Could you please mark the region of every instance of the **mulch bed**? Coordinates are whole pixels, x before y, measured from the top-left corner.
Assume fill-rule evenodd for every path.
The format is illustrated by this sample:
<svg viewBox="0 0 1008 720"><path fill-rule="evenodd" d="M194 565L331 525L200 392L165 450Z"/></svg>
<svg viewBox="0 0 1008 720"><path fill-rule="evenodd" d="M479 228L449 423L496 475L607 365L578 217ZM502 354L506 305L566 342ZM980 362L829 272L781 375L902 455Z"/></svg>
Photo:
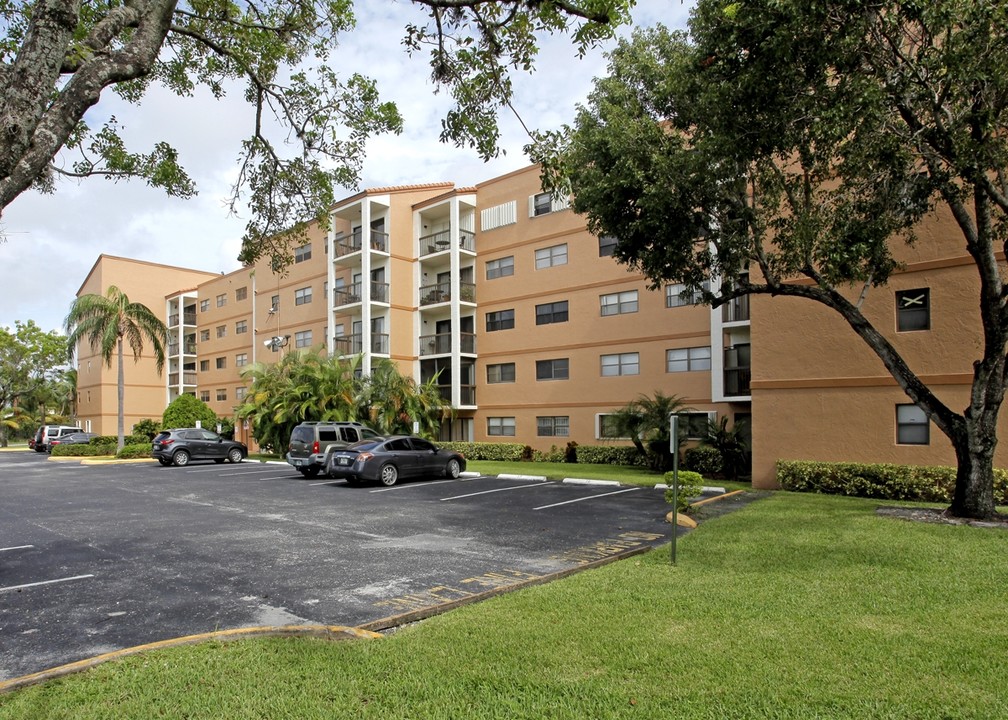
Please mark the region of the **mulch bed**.
<svg viewBox="0 0 1008 720"><path fill-rule="evenodd" d="M912 521L956 525L968 525L976 527L1008 530L1008 516L1000 516L994 519L982 521L955 517L947 514L947 510L934 508L892 507L883 506L876 509L879 515Z"/></svg>

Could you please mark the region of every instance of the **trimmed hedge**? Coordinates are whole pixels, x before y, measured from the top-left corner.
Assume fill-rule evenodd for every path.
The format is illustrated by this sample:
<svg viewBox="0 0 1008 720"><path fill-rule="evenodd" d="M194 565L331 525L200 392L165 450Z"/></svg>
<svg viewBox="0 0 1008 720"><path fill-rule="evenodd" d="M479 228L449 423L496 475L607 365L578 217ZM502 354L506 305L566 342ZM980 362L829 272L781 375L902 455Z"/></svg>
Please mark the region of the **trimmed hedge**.
<svg viewBox="0 0 1008 720"><path fill-rule="evenodd" d="M574 462L586 464L600 464L625 465L647 467L647 459L640 456L633 446L594 446L569 444L564 450L553 446L550 451L534 451L530 447L516 443L497 443L445 442L438 445L462 453L467 460L477 460L507 462L517 462L530 460L560 462Z"/></svg>
<svg viewBox="0 0 1008 720"><path fill-rule="evenodd" d="M111 456L115 455L116 449L116 443L114 439L111 443L95 443L93 438L89 444L59 445L54 446L51 455L58 457L81 457L104 456Z"/></svg>
<svg viewBox="0 0 1008 720"><path fill-rule="evenodd" d="M152 449L150 441L146 441L141 443L134 443L125 445L115 456L119 459L128 459L151 458Z"/></svg>
<svg viewBox="0 0 1008 720"><path fill-rule="evenodd" d="M700 495L702 491L704 480L701 474L693 471L686 470L678 472L678 489L673 491L673 482L676 475L672 472L666 472L663 477L667 486L664 496L667 503L672 504L674 494L678 512L686 512L690 506L689 500Z"/></svg>
<svg viewBox="0 0 1008 720"><path fill-rule="evenodd" d="M846 495L869 498L944 503L951 502L956 476L956 468L941 466L908 466L885 464L836 463L808 461L781 461L777 462L776 479L783 489L791 491ZM1008 470L994 468L994 500L997 505L1008 505Z"/></svg>

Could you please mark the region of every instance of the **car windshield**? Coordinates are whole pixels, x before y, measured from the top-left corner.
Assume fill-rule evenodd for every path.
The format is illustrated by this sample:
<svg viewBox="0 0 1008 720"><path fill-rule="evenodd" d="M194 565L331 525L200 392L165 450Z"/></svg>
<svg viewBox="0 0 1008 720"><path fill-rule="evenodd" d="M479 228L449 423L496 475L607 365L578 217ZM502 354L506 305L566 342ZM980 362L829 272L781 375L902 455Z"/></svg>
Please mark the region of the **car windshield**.
<svg viewBox="0 0 1008 720"><path fill-rule="evenodd" d="M299 426L294 428L291 437L291 442L310 443L314 441L314 428L307 426Z"/></svg>
<svg viewBox="0 0 1008 720"><path fill-rule="evenodd" d="M155 437L153 441L156 442L163 440L169 437L171 433L167 432L161 432Z"/></svg>

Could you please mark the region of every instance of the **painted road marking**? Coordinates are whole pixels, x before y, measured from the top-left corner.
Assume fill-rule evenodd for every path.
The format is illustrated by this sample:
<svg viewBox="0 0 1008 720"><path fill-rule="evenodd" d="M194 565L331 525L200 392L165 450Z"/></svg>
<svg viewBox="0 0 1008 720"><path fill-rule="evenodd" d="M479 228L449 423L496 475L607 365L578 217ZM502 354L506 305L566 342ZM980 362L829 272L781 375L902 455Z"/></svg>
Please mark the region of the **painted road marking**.
<svg viewBox="0 0 1008 720"><path fill-rule="evenodd" d="M448 501L476 496L486 494L521 489L530 489L547 486L545 484L538 484L534 485L529 485L515 486L483 491L461 495L441 498L441 501Z"/></svg>
<svg viewBox="0 0 1008 720"><path fill-rule="evenodd" d="M534 511L546 509L569 504L586 501L613 495L636 491L641 488L634 487L632 488L606 493L596 495L592 495L575 499L550 504L533 508Z"/></svg>
<svg viewBox="0 0 1008 720"><path fill-rule="evenodd" d="M445 604L472 597L491 589L506 587L541 578L543 576L518 570L509 569L499 572L489 572L482 575L461 580L460 585L476 585L474 589L470 590L444 585L437 585L418 592L379 601L373 604L378 607L388 607L400 612L408 612Z"/></svg>
<svg viewBox="0 0 1008 720"><path fill-rule="evenodd" d="M634 531L621 534L615 538L603 539L589 545L576 548L551 556L549 558L584 565L617 555L632 549L640 548L650 542L665 538L664 534Z"/></svg>
<svg viewBox="0 0 1008 720"><path fill-rule="evenodd" d="M398 485L391 487L386 487L370 490L371 493L385 492L390 491L406 489L413 487L428 487L432 485L462 481L461 477L460 479L451 479L408 484L402 485Z"/></svg>
<svg viewBox="0 0 1008 720"><path fill-rule="evenodd" d="M30 549L36 547L33 545L23 545L19 546L15 546L3 548L0 548L0 552L18 550L26 549Z"/></svg>
<svg viewBox="0 0 1008 720"><path fill-rule="evenodd" d="M81 575L44 581L19 585L3 587L0 587L0 592L13 591L33 587L68 582L82 579L93 578L94 574L84 574L86 575Z"/></svg>

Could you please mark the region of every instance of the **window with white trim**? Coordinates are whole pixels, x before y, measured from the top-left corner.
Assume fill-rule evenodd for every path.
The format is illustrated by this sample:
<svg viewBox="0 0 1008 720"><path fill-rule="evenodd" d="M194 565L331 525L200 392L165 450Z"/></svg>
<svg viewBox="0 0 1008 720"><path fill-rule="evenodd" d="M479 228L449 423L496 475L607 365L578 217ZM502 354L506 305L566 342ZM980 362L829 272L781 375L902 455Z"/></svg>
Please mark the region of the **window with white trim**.
<svg viewBox="0 0 1008 720"><path fill-rule="evenodd" d="M216 338L224 338L226 335L226 325L221 325L216 327Z"/></svg>
<svg viewBox="0 0 1008 720"><path fill-rule="evenodd" d="M307 243L294 249L294 260L295 264L309 260L312 256L312 252L311 243Z"/></svg>
<svg viewBox="0 0 1008 720"><path fill-rule="evenodd" d="M235 355L235 367L242 367L248 364L248 358L247 353L240 353Z"/></svg>
<svg viewBox="0 0 1008 720"><path fill-rule="evenodd" d="M897 444L912 445L930 445L930 423L924 411L918 406L914 404L896 404L896 412Z"/></svg>
<svg viewBox="0 0 1008 720"><path fill-rule="evenodd" d="M486 277L488 280L508 276L514 276L514 255L506 257L487 261L486 266Z"/></svg>
<svg viewBox="0 0 1008 720"><path fill-rule="evenodd" d="M487 432L488 436L515 436L515 417L487 417Z"/></svg>
<svg viewBox="0 0 1008 720"><path fill-rule="evenodd" d="M217 357L216 360L216 369L220 370L222 369L226 369L227 365L226 361L226 357Z"/></svg>
<svg viewBox="0 0 1008 720"><path fill-rule="evenodd" d="M566 265L568 261L567 244L566 243L535 250L535 267L538 270L561 265Z"/></svg>
<svg viewBox="0 0 1008 720"><path fill-rule="evenodd" d="M672 284L666 286L666 307L671 308L687 306L700 304L702 297L701 293L695 290L691 292L687 290L685 285L680 283ZM702 286L704 290L709 290L709 282L705 281Z"/></svg>
<svg viewBox="0 0 1008 720"><path fill-rule="evenodd" d="M685 372L705 370L711 370L711 350L710 346L671 349L666 351L666 371L670 373L677 372Z"/></svg>
<svg viewBox="0 0 1008 720"><path fill-rule="evenodd" d="M227 392L226 388L220 388L216 390L216 401L227 401Z"/></svg>
<svg viewBox="0 0 1008 720"><path fill-rule="evenodd" d="M295 305L297 306L307 304L312 302L312 289L311 285L306 287L295 290Z"/></svg>
<svg viewBox="0 0 1008 720"><path fill-rule="evenodd" d="M307 330L305 331L300 331L295 333L295 348L304 348L312 346L312 330Z"/></svg>
<svg viewBox="0 0 1008 720"><path fill-rule="evenodd" d="M514 329L514 309L491 312L486 313L486 330L489 332L510 329Z"/></svg>
<svg viewBox="0 0 1008 720"><path fill-rule="evenodd" d="M236 322L235 327L235 335L243 334L247 333L247 320L241 320Z"/></svg>
<svg viewBox="0 0 1008 720"><path fill-rule="evenodd" d="M217 307L224 307L227 302L227 297L226 293L216 295L216 303Z"/></svg>
<svg viewBox="0 0 1008 720"><path fill-rule="evenodd" d="M569 317L568 301L559 301L557 302L547 303L536 305L536 325L542 325L567 322Z"/></svg>
<svg viewBox="0 0 1008 720"><path fill-rule="evenodd" d="M634 352L630 353L610 354L601 356L601 375L605 377L634 375L639 375L639 353Z"/></svg>
<svg viewBox="0 0 1008 720"><path fill-rule="evenodd" d="M635 313L639 310L638 291L636 290L605 294L600 296L601 313L602 317L622 314Z"/></svg>

